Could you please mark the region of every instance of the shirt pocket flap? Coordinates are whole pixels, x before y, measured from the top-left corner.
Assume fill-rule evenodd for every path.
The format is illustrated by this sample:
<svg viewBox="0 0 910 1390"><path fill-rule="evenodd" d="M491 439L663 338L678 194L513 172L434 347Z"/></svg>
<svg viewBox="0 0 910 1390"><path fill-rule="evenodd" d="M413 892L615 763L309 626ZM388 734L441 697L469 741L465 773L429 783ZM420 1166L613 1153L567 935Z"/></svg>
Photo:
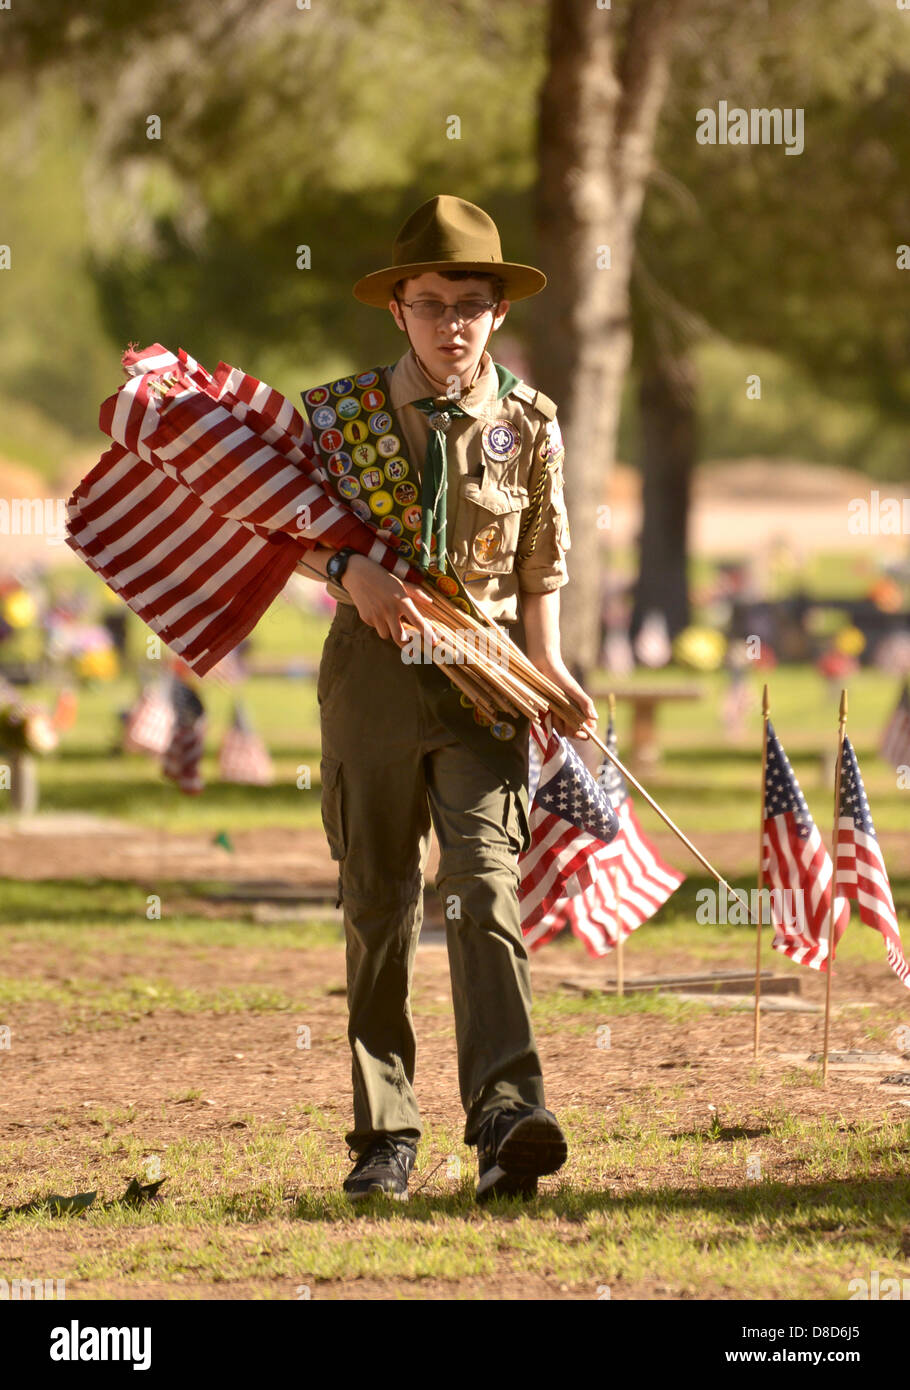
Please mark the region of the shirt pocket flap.
<svg viewBox="0 0 910 1390"><path fill-rule="evenodd" d="M520 485L491 484L474 477L466 477L462 479L461 492L462 499L480 507L496 515L502 515L520 511L528 505L529 499L528 489Z"/></svg>

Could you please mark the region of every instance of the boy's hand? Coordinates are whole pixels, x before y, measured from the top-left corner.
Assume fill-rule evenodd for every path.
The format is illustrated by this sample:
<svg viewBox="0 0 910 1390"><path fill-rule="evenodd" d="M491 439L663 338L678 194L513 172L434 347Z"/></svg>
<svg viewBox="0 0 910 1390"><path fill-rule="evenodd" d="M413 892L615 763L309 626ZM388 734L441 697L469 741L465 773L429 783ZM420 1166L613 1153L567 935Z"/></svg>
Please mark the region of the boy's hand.
<svg viewBox="0 0 910 1390"><path fill-rule="evenodd" d="M588 738L588 726L596 733L598 720L596 707L592 699L573 677L560 658L538 658L533 664L570 698L585 711L587 717L578 728L574 727L567 721L560 718L554 713L552 717L554 730L563 737Z"/></svg>
<svg viewBox="0 0 910 1390"><path fill-rule="evenodd" d="M424 613L432 603L432 597L418 586L403 581L366 556L355 554L350 557L343 578L343 586L350 595L362 620L375 629L381 637L390 638L402 649L410 639L404 625L416 628L421 635L421 641L434 642L435 634Z"/></svg>

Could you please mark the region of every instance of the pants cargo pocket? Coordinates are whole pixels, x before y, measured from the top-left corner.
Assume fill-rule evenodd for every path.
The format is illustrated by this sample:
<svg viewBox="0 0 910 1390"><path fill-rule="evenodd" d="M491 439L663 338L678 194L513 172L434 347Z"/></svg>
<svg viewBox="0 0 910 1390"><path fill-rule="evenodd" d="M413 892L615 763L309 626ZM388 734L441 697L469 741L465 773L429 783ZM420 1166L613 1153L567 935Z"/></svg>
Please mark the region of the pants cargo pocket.
<svg viewBox="0 0 910 1390"><path fill-rule="evenodd" d="M507 795L507 808L506 829L516 856L527 851L531 844L531 834L528 815L526 788L519 791L508 790Z"/></svg>
<svg viewBox="0 0 910 1390"><path fill-rule="evenodd" d="M344 821L342 762L337 759L323 757L320 762L321 776L321 806L322 818L331 856L336 861L343 862L347 852L347 844ZM339 868L336 901L336 907L342 906L342 874Z"/></svg>

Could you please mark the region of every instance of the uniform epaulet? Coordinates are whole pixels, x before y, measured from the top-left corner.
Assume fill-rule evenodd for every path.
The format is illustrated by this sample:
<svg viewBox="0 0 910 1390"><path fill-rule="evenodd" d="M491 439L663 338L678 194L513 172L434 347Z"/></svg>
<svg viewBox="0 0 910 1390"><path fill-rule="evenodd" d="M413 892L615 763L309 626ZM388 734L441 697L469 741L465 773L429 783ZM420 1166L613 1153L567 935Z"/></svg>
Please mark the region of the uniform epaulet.
<svg viewBox="0 0 910 1390"><path fill-rule="evenodd" d="M523 381L519 381L511 389L510 394L536 409L548 420L554 419L557 412L556 404L542 392L530 386Z"/></svg>

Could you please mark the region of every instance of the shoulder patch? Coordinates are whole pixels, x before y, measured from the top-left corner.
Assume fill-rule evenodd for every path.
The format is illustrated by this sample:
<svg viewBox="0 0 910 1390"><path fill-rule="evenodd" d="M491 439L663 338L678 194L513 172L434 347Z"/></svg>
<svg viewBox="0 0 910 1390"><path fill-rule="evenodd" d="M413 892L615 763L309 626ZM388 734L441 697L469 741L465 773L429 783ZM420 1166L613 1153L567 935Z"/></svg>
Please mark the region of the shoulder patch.
<svg viewBox="0 0 910 1390"><path fill-rule="evenodd" d="M542 392L522 381L518 381L511 389L509 394L534 408L548 420L555 419L557 408L554 402Z"/></svg>

